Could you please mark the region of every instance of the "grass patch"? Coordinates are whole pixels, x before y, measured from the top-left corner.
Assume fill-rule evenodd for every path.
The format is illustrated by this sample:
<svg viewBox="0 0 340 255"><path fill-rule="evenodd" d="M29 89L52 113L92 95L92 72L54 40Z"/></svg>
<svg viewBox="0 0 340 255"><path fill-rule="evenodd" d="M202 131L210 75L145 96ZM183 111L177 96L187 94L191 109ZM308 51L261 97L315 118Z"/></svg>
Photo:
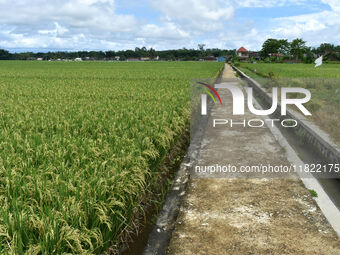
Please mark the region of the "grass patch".
<svg viewBox="0 0 340 255"><path fill-rule="evenodd" d="M318 197L318 195L316 191L312 189L309 189L309 191L312 197Z"/></svg>
<svg viewBox="0 0 340 255"><path fill-rule="evenodd" d="M310 101L306 104L306 108L312 113L311 120L317 124L322 129L326 132L339 144L340 144L340 114L340 64L325 64L315 69L313 64L272 64L260 63L256 64L246 63L241 63L240 68L244 73L256 80L266 88L270 90L273 87L301 87L310 90L312 97Z"/></svg>

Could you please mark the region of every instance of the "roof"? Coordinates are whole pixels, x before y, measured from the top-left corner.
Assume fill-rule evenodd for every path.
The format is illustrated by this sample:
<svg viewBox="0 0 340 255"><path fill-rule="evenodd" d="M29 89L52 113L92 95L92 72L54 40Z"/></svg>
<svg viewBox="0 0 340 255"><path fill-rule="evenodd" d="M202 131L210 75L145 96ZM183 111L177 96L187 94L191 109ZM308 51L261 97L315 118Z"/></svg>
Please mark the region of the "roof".
<svg viewBox="0 0 340 255"><path fill-rule="evenodd" d="M249 51L244 48L244 47L240 47L237 51L238 52L247 52Z"/></svg>
<svg viewBox="0 0 340 255"><path fill-rule="evenodd" d="M281 53L269 53L270 56L276 56L280 57L285 56Z"/></svg>
<svg viewBox="0 0 340 255"><path fill-rule="evenodd" d="M204 59L216 60L216 57L212 56L208 56L204 57Z"/></svg>

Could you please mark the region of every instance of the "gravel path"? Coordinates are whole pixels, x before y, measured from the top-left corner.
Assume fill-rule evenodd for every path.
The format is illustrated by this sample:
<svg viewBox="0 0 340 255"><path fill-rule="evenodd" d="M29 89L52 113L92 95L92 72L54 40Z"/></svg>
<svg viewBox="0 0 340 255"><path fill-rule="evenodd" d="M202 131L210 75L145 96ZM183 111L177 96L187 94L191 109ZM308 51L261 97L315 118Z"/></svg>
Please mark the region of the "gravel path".
<svg viewBox="0 0 340 255"><path fill-rule="evenodd" d="M232 116L231 111L232 102L231 95L223 90L218 90L224 104L222 108L217 106L212 109L209 121L203 137L197 159L193 164L188 190L184 198L168 250L168 254L188 255L207 254L217 255L230 254L309 254L340 255L340 243L338 237L321 212L316 203L300 180L293 175L282 178L263 178L250 174L236 174L230 175L222 174L198 173L194 171L196 165L226 165L230 164L235 166L264 164L281 165L289 166L285 151L278 143L268 128L245 128L238 125L231 128L223 126L212 128L212 118L231 118L235 120L259 118L248 112L245 116L240 117ZM230 81L235 78L234 73L227 64L221 78Z"/></svg>

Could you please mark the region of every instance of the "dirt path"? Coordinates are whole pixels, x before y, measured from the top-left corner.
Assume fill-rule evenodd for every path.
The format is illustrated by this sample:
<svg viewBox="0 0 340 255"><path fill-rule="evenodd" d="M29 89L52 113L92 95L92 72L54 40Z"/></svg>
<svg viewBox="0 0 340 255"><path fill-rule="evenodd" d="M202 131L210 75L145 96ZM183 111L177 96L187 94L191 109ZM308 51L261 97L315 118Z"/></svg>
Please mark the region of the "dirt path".
<svg viewBox="0 0 340 255"><path fill-rule="evenodd" d="M282 165L291 165L286 158L285 151L278 143L268 128L245 128L239 125L232 127L219 126L212 129L212 118L242 120L231 115L232 96L224 90L219 90L224 106L212 108L210 119L202 140L197 161L193 163L190 182L186 197L184 198L168 250L168 254L178 254L182 255L203 254L221 255L226 254L315 254L340 255L340 243L336 234L301 181L292 175L288 178L258 178L253 174L223 174L199 173L195 172L195 166L224 165L232 164L238 167L243 166L263 164ZM221 79L236 79L230 67L226 66ZM242 119L259 118L247 112Z"/></svg>

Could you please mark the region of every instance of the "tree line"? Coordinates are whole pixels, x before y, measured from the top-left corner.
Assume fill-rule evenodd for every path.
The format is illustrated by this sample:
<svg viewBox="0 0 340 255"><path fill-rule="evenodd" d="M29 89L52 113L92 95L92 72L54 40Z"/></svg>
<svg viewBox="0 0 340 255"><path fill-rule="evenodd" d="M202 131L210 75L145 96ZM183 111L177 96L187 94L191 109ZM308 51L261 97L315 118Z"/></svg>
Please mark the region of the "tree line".
<svg viewBox="0 0 340 255"><path fill-rule="evenodd" d="M68 59L72 59L79 58L93 60L111 60L118 59L122 61L133 58L147 58L165 60L198 60L210 56L218 57L221 56L229 56L237 59L236 49L232 49L228 50L215 48L211 49L205 49L205 44L199 44L197 49L187 49L165 50L159 51L152 48L147 49L146 47L139 48L137 47L133 50L125 50L115 51L111 50L107 51L78 51L70 52L66 51L48 52L35 52L12 53L4 49L0 49L0 60L26 60L39 58L45 60ZM265 41L259 54L262 60L271 62L276 61L292 60L299 61L303 61L309 63L313 61L318 55L323 55L330 60L340 61L340 47L329 43L324 43L317 47L307 47L305 41L300 38L295 39L290 42L286 39L274 39L270 38Z"/></svg>
<svg viewBox="0 0 340 255"><path fill-rule="evenodd" d="M270 61L290 59L294 59L296 62L301 61L309 63L313 61L317 57L322 55L328 60L340 61L340 45L336 46L332 44L328 43L323 43L317 47L306 47L306 41L300 38L295 39L290 42L286 39L271 39L266 40L263 44L260 53L260 55L263 60Z"/></svg>
<svg viewBox="0 0 340 255"><path fill-rule="evenodd" d="M232 55L235 50L209 49L185 49L187 48L172 50L168 50L158 51L152 48L148 49L145 47L140 48L136 47L135 50L107 51L81 51L69 52L65 51L49 52L40 52L36 53L32 52L14 53L10 53L9 51L0 49L0 60L22 60L42 58L43 60L68 59L73 59L78 58L94 60L112 60L118 57L122 61L126 60L130 58L139 58L143 57L153 59L157 58L163 60L198 60L205 57L210 56L215 56L213 57Z"/></svg>

